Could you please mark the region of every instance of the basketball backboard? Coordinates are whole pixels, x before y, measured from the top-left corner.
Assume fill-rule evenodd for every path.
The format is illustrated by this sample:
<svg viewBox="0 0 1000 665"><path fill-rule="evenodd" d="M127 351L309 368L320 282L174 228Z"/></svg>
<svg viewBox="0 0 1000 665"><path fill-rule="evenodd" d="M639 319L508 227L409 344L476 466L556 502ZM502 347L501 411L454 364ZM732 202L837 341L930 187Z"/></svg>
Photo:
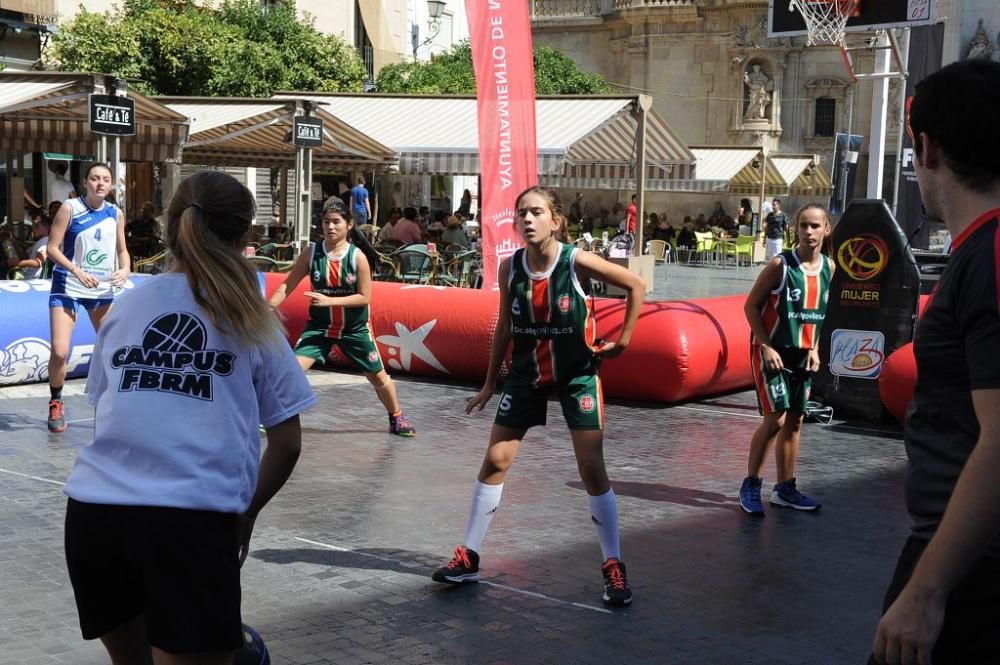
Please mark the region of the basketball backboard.
<svg viewBox="0 0 1000 665"><path fill-rule="evenodd" d="M860 0L857 8L852 16L847 20L846 32L870 32L881 29L910 27L934 23L936 16L936 0ZM790 7L789 0L769 0L768 17L768 37L782 37L803 36L807 33L805 23L801 14Z"/></svg>

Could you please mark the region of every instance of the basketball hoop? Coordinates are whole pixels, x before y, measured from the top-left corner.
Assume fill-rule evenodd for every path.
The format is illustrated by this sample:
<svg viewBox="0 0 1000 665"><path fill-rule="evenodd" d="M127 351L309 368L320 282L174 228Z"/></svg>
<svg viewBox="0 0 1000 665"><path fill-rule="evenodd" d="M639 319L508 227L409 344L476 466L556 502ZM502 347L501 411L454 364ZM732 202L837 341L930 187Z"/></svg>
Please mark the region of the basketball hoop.
<svg viewBox="0 0 1000 665"><path fill-rule="evenodd" d="M805 22L808 33L807 46L812 46L819 43L827 43L844 47L845 29L848 18L852 16L861 0L790 0L789 10L800 12Z"/></svg>

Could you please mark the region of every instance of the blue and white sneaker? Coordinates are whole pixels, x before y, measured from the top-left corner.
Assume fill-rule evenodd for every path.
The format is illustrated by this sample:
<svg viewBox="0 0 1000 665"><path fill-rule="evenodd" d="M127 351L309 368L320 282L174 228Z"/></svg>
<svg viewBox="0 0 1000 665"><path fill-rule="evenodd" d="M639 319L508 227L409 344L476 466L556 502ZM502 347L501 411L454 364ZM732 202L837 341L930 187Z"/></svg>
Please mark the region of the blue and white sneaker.
<svg viewBox="0 0 1000 665"><path fill-rule="evenodd" d="M808 511L818 510L822 504L806 496L797 490L796 485L796 478L774 485L771 495L771 503L774 505L789 507L797 510Z"/></svg>
<svg viewBox="0 0 1000 665"><path fill-rule="evenodd" d="M764 517L764 510L761 497L762 478L754 476L748 476L743 481L739 493L739 498L740 504L743 510L750 515Z"/></svg>

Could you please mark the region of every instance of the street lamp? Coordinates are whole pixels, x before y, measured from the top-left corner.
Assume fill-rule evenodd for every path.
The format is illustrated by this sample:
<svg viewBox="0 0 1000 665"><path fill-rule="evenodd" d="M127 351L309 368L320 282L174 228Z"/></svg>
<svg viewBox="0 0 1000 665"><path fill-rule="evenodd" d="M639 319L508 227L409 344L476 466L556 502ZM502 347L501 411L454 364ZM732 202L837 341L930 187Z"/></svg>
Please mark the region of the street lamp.
<svg viewBox="0 0 1000 665"><path fill-rule="evenodd" d="M418 24L414 23L411 36L413 56L416 60L418 50L433 40L439 34L441 27L441 20L446 4L445 0L427 0L428 14L428 26L429 36L420 43L419 36L419 29Z"/></svg>

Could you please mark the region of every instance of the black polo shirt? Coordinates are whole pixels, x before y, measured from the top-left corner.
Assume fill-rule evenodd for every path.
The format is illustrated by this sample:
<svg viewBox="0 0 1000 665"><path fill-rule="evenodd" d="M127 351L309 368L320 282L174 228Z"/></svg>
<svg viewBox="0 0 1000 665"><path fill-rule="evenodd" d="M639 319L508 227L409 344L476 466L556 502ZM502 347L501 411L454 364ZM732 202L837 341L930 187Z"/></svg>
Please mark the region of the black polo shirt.
<svg viewBox="0 0 1000 665"><path fill-rule="evenodd" d="M998 264L1000 260L1000 208L979 217L954 242L948 265L916 327L914 345L918 374L914 398L905 425L905 443L909 461L906 477L906 502L912 520L913 536L930 540L939 525L963 467L976 445L980 431L971 396L973 390L1000 389L1000 307L998 303ZM1000 537L991 545L989 556L1000 558L1000 541Z"/></svg>

